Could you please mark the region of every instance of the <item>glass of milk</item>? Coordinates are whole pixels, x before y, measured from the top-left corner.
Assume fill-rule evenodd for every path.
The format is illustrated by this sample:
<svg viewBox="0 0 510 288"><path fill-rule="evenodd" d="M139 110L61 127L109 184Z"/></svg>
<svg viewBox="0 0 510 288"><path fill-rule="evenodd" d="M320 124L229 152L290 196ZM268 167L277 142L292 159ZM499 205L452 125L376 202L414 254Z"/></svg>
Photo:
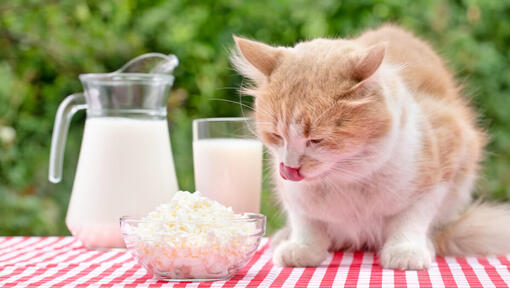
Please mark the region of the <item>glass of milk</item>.
<svg viewBox="0 0 510 288"><path fill-rule="evenodd" d="M232 207L235 212L240 213L249 212L258 213L260 209L260 202L262 178L262 164L263 146L261 142L256 139L253 119L240 117L238 118L215 118L197 119L193 121L193 153L196 190L209 198L217 201L226 206Z"/></svg>

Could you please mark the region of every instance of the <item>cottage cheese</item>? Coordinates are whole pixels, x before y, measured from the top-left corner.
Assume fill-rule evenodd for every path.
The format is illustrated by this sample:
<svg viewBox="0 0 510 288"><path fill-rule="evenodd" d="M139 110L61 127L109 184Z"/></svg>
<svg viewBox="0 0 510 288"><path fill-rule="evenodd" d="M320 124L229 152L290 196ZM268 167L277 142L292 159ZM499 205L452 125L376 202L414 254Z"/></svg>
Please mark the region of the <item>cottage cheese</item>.
<svg viewBox="0 0 510 288"><path fill-rule="evenodd" d="M224 206L203 196L199 192L191 193L184 191L178 191L170 203L162 204L143 218L137 226L126 227L128 235L136 235L129 238L126 244L134 248L139 259L146 268L152 271L164 272L166 278L189 279L201 278L205 279L226 277L230 271L238 269L237 265L244 265L258 244L258 237L253 236L259 232L255 223L246 221L246 216L234 213L232 209Z"/></svg>

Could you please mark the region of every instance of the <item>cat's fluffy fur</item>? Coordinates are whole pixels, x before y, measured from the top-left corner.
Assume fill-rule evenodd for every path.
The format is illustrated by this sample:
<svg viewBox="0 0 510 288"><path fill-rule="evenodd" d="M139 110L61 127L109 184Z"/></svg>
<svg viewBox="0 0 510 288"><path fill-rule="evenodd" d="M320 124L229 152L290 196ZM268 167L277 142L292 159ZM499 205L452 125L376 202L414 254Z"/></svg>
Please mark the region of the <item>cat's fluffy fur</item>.
<svg viewBox="0 0 510 288"><path fill-rule="evenodd" d="M270 149L274 159L276 189L287 214L288 226L277 235L272 242L278 242L273 255L274 263L285 266L316 266L326 258L328 250L369 248L378 251L381 265L386 268L421 269L428 268L435 255L480 255L510 253L510 209L504 205L470 204L487 136L477 125L475 113L461 96L459 87L441 59L428 45L408 32L394 25L386 25L353 39L318 39L300 43L293 47L276 47L234 36L237 48L232 55L233 64L240 73L254 82L242 91L254 96L258 135ZM278 166L297 168L302 181L287 181L278 175Z"/></svg>

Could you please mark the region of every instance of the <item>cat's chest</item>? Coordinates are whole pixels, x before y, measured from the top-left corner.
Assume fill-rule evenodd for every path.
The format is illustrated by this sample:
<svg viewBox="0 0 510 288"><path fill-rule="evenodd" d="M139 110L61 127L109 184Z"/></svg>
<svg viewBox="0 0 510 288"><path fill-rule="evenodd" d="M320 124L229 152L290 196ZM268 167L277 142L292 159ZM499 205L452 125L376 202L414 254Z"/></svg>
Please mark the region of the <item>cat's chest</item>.
<svg viewBox="0 0 510 288"><path fill-rule="evenodd" d="M284 201L288 203L288 209L298 209L309 217L329 222L339 222L360 220L361 221L394 215L403 208L408 201L405 198L405 193L400 193L400 188L394 185L378 185L375 181L365 183L346 185L337 184L335 185L326 185L326 184L311 186L300 185L300 183L284 183Z"/></svg>

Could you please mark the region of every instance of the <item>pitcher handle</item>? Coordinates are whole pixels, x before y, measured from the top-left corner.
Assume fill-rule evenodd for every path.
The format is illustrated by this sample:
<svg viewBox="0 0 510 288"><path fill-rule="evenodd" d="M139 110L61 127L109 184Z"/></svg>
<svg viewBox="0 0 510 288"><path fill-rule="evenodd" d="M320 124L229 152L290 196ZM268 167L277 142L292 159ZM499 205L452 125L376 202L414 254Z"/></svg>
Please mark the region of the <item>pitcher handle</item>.
<svg viewBox="0 0 510 288"><path fill-rule="evenodd" d="M65 98L63 102L59 105L56 116L52 136L49 167L49 181L53 183L57 183L61 181L62 175L64 154L67 135L72 116L79 110L87 108L84 93L75 93Z"/></svg>

